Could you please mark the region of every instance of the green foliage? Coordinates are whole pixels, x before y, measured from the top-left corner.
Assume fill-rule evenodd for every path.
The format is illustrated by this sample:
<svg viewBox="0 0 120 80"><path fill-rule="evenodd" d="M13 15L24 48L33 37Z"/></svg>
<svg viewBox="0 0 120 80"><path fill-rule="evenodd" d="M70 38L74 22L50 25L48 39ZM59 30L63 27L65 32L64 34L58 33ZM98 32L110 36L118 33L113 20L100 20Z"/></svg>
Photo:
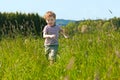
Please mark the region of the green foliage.
<svg viewBox="0 0 120 80"><path fill-rule="evenodd" d="M74 33L96 33L96 31L99 32L103 31L103 30L108 32L112 30L116 30L119 31L120 29L120 18L115 18L117 17L107 20L103 20L99 19L97 20L93 20L87 19L89 20L83 20L71 23L68 24L68 26L67 24L65 28L68 33L74 35Z"/></svg>
<svg viewBox="0 0 120 80"><path fill-rule="evenodd" d="M113 27L114 27L118 30L120 27L120 18L114 17L115 18L110 19L111 24L112 22Z"/></svg>
<svg viewBox="0 0 120 80"><path fill-rule="evenodd" d="M13 39L13 35L15 37L18 35L29 36L33 35L42 36L42 32L43 28L46 24L45 20L40 16L36 13L37 14L29 13L28 14L22 13L17 13L19 12L13 13L9 13L3 12L5 13L0 13L0 37L12 37Z"/></svg>
<svg viewBox="0 0 120 80"><path fill-rule="evenodd" d="M64 79L71 80L119 80L120 78L120 51L120 42L119 44L120 37L119 32L113 31L106 33L106 30L101 33L95 31L94 34L92 33L87 34L75 33L71 38L67 39L61 38L59 39L60 43L59 51L59 55L57 58L57 62L54 64L50 66L44 55L44 45L43 47L44 40L40 38L34 39L36 38L30 37L27 38L19 37L15 39L3 39L0 43L0 80L66 80Z"/></svg>
<svg viewBox="0 0 120 80"><path fill-rule="evenodd" d="M110 20L87 20L79 22L71 23L70 23L65 27L63 27L66 33L70 35L69 39L65 39L61 37L60 36L59 43L60 41L59 53L57 58L57 62L51 66L50 66L48 61L46 59L44 53L44 48L43 43L44 45L44 40L41 38L36 37L36 38L32 35L23 37L22 35L18 35L16 38L12 39L6 36L6 38L2 38L0 42L0 80L119 80L120 78L120 46L119 39L120 41L119 28L119 18L114 18ZM28 22L31 18L34 23L35 21L34 26L44 26L38 23L44 23L44 19L39 19L39 15L37 14L23 14L16 12L16 14L12 14L12 13L8 15L7 13L0 13L0 15L2 19L0 25L2 22L5 24L7 21L4 22L5 19L10 20L9 23L17 26L18 25L20 26L24 21L27 26L27 20ZM36 34L42 30L42 28L35 27L36 31L37 30ZM86 26L87 31L83 32L82 34L81 29L83 27ZM17 20L13 23L15 18L17 18Z"/></svg>

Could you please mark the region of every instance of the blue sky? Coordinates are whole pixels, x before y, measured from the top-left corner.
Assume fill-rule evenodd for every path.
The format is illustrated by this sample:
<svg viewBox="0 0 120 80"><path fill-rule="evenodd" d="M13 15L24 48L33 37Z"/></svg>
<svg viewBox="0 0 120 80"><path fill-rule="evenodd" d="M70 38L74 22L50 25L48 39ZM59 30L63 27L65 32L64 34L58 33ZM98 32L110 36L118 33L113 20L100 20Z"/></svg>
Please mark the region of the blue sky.
<svg viewBox="0 0 120 80"><path fill-rule="evenodd" d="M57 17L57 19L68 19L75 20L92 19L108 19L114 17L120 17L120 8L119 10L120 4L120 0L1 0L0 3L0 12L17 12L15 11L26 13L37 13L41 16L43 16L45 12L51 10L49 11L54 11L56 13ZM112 14L108 11L111 10L112 12Z"/></svg>

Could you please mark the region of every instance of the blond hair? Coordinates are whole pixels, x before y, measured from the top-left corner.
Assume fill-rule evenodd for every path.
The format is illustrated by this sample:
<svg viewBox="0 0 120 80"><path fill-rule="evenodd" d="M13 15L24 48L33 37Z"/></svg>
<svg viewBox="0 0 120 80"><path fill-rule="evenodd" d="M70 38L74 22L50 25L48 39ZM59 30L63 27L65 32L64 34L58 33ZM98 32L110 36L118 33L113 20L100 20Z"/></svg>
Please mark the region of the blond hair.
<svg viewBox="0 0 120 80"><path fill-rule="evenodd" d="M44 16L44 19L48 19L46 18L52 17L56 19L56 14L55 13L51 11L47 11Z"/></svg>

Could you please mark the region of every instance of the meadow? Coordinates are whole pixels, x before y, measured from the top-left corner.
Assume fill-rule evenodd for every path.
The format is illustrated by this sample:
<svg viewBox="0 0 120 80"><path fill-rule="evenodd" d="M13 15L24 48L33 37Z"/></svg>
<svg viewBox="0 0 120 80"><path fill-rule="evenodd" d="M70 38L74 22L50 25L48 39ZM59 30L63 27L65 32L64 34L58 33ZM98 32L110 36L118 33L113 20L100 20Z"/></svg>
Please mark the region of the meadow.
<svg viewBox="0 0 120 80"><path fill-rule="evenodd" d="M44 52L44 40L43 38L39 38L27 37L28 38L19 37L12 39L6 38L8 39L2 39L0 42L0 80L120 80L120 32L115 31L107 32L99 32L97 31L93 33L87 33L81 34L83 33L77 33L69 38L67 39L60 37L59 42L60 43L59 48L59 53L57 57L57 62L51 66L49 64L45 57Z"/></svg>

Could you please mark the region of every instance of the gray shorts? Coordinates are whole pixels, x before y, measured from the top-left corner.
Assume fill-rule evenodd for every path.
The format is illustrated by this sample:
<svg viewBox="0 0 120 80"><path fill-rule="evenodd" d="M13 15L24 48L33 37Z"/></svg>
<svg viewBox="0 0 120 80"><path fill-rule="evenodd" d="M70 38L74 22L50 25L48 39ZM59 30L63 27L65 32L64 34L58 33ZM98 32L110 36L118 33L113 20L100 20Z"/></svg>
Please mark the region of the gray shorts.
<svg viewBox="0 0 120 80"><path fill-rule="evenodd" d="M58 45L45 45L45 54L48 60L56 60L56 56L58 51Z"/></svg>

